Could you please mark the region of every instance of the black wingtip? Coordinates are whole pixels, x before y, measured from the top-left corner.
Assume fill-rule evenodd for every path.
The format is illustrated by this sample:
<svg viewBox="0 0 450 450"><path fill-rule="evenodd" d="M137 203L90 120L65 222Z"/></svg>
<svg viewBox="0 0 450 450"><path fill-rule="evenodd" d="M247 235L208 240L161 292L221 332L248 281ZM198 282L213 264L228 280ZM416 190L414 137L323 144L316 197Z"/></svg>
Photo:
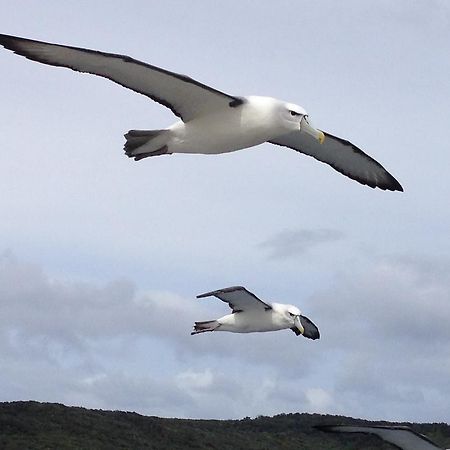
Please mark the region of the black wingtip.
<svg viewBox="0 0 450 450"><path fill-rule="evenodd" d="M397 191L404 192L404 189L403 188L398 181L394 179L395 183L395 189L392 190Z"/></svg>
<svg viewBox="0 0 450 450"><path fill-rule="evenodd" d="M22 48L23 44L31 43L36 44L43 44L50 45L54 46L59 44L46 43L47 42L30 39L11 35L0 34L0 45L7 49L12 51L17 54L36 61L36 60L31 57L26 50Z"/></svg>
<svg viewBox="0 0 450 450"><path fill-rule="evenodd" d="M316 332L318 333L309 339L316 340L320 339L320 332L318 331Z"/></svg>
<svg viewBox="0 0 450 450"><path fill-rule="evenodd" d="M373 189L380 189L384 191L398 191L403 192L404 190L400 183L380 164L371 158L367 154L366 156L374 161L378 166L384 170L384 180L371 180L364 178L359 177L352 174L346 171L343 171L337 168L332 165L332 167L344 175L353 180L365 186L367 186Z"/></svg>
<svg viewBox="0 0 450 450"><path fill-rule="evenodd" d="M2 45L7 44L14 41L19 40L26 40L26 39L10 35L2 34L0 34L0 44Z"/></svg>
<svg viewBox="0 0 450 450"><path fill-rule="evenodd" d="M373 181L363 178L357 177L350 173L337 169L333 166L331 166L349 178L365 186L367 186L373 189L380 189L384 191L393 191L391 192L398 191L403 192L404 190L400 183L389 173L380 165L385 171L385 175L388 180L378 181Z"/></svg>
<svg viewBox="0 0 450 450"><path fill-rule="evenodd" d="M26 40L22 38L3 34L0 34L0 45L9 50L16 51L18 42Z"/></svg>
<svg viewBox="0 0 450 450"><path fill-rule="evenodd" d="M302 335L307 338L312 340L316 340L320 339L320 333L317 329L317 332L313 332L307 335L306 334Z"/></svg>
<svg viewBox="0 0 450 450"><path fill-rule="evenodd" d="M380 187L381 189L393 191L397 191L404 192L404 190L400 183L390 174L388 172L389 179L389 183L382 187L381 186L377 186L375 187Z"/></svg>

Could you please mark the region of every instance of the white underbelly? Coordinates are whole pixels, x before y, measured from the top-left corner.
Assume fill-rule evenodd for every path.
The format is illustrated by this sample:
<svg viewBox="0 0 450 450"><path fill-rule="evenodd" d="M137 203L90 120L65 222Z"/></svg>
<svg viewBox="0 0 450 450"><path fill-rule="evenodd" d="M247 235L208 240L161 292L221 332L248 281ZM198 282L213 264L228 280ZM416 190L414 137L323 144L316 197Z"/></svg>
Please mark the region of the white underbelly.
<svg viewBox="0 0 450 450"><path fill-rule="evenodd" d="M241 149L258 145L280 134L279 130L275 128L263 120L257 120L245 116L245 114L232 114L236 111L230 108L226 113L214 114L185 123L180 121L170 127L172 137L168 144L168 151L172 153L186 153L217 154L235 151Z"/></svg>
<svg viewBox="0 0 450 450"><path fill-rule="evenodd" d="M227 315L217 320L221 325L217 329L217 331L228 331L238 333L265 332L280 330L286 328L286 324L282 323L278 320L271 311L267 312L263 312L260 314L255 314L254 312L247 314L242 312Z"/></svg>

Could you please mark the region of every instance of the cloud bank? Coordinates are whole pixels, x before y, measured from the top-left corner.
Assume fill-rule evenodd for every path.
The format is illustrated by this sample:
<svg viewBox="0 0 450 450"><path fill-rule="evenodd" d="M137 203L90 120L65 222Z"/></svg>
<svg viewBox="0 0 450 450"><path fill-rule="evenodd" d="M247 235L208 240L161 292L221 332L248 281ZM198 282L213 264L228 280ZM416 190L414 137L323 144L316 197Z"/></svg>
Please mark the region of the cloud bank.
<svg viewBox="0 0 450 450"><path fill-rule="evenodd" d="M418 407L409 413L409 420L426 420L433 410L433 420L445 420L447 412L450 336L447 302L450 297L450 265L448 261L398 257L378 260L362 273L342 272L333 286L318 292L310 300L310 314L321 328L322 340L315 342L307 341L288 332L247 335L218 333L190 337L189 333L193 320L211 317L211 304L168 292L141 292L129 281L115 281L101 286L52 278L38 265L23 262L8 254L0 259L0 344L2 365L0 387L7 395L3 400L32 399L85 405L89 407L136 410L142 413L167 416L227 418L300 411L346 414L364 417L393 419L403 416L411 401Z"/></svg>

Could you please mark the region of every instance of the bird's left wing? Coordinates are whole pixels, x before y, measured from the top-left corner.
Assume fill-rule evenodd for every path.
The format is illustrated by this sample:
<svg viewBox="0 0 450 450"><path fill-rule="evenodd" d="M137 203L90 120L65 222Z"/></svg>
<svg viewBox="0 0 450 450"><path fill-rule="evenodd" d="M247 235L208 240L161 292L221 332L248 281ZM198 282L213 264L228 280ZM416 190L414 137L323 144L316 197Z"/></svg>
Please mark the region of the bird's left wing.
<svg viewBox="0 0 450 450"><path fill-rule="evenodd" d="M403 426L364 426L342 425L319 425L315 428L328 432L366 433L373 434L378 436L385 441L393 444L398 448L404 450L443 450L425 436L414 431L411 428Z"/></svg>
<svg viewBox="0 0 450 450"><path fill-rule="evenodd" d="M375 188L377 187L383 190L399 191L403 191L402 187L396 179L390 174L386 170L383 166L350 142L324 132L325 137L322 144L313 137L303 131L298 130L284 135L268 142L278 145L285 146L310 156L329 165L339 172L360 183Z"/></svg>
<svg viewBox="0 0 450 450"><path fill-rule="evenodd" d="M202 298L210 296L214 296L229 304L234 313L243 311L256 310L268 310L273 308L269 305L261 300L242 286L235 286L226 288L198 295L197 298Z"/></svg>
<svg viewBox="0 0 450 450"><path fill-rule="evenodd" d="M170 109L185 122L199 116L205 115L218 109L237 106L243 102L240 98L229 95L201 83L187 76L176 73L139 61L128 56L108 53L87 49L49 43L12 36L0 34L0 45L31 60L50 65L70 68L75 71L89 73L103 77L146 96Z"/></svg>

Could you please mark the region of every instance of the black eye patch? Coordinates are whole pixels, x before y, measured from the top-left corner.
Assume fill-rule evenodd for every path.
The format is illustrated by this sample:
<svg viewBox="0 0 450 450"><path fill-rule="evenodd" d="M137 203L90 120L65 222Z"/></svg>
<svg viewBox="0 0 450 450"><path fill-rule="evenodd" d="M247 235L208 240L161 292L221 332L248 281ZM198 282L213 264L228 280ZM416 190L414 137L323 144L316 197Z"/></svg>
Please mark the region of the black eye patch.
<svg viewBox="0 0 450 450"><path fill-rule="evenodd" d="M301 114L294 111L290 111L290 114L293 116L300 116Z"/></svg>

